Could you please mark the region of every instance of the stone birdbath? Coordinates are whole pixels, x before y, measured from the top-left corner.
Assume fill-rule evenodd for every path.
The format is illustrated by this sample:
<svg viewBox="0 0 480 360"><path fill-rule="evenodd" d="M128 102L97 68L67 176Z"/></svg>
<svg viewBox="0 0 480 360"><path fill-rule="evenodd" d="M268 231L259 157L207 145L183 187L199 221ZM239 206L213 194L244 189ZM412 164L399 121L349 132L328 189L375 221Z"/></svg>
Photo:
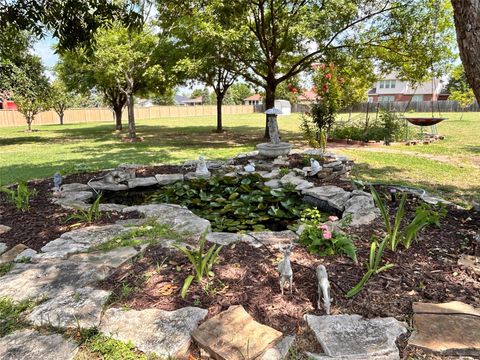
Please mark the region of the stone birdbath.
<svg viewBox="0 0 480 360"><path fill-rule="evenodd" d="M259 155L264 157L271 158L275 158L279 156L288 155L292 147L292 145L288 143L280 141L277 119L277 115L282 114L281 110L277 108L270 108L265 113L267 116L270 139L270 143L262 143L257 145L257 150L259 151Z"/></svg>

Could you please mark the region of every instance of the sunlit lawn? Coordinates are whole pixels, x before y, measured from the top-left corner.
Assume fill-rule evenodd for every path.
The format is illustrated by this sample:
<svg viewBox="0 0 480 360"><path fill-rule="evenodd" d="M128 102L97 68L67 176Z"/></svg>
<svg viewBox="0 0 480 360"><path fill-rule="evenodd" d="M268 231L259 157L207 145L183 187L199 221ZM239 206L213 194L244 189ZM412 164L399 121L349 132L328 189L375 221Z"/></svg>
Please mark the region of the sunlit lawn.
<svg viewBox="0 0 480 360"><path fill-rule="evenodd" d="M177 163L203 155L210 159L225 159L238 153L254 150L256 144L262 140L264 125L264 115L259 114L225 116L224 123L227 133L219 134L211 132L215 127L215 117L198 117L168 118L138 121L138 135L143 137L145 141L140 143L126 143L119 141L125 134L115 133L112 123L34 126L39 132L25 133L23 127L0 128L0 184L6 184L22 180L50 177L57 171L68 173L84 169L92 170L114 167L120 163L154 164L165 163ZM450 119L438 125L439 132L447 138L434 144L409 147L404 145L376 148L333 149L334 151L348 155L358 162L354 176L367 180L378 182L392 182L423 187L453 199L480 197L480 113L467 113L460 122L460 114L446 113ZM297 147L303 145L299 129L299 115L281 116L279 124L284 140L294 142ZM362 119L362 114L354 114L353 118Z"/></svg>

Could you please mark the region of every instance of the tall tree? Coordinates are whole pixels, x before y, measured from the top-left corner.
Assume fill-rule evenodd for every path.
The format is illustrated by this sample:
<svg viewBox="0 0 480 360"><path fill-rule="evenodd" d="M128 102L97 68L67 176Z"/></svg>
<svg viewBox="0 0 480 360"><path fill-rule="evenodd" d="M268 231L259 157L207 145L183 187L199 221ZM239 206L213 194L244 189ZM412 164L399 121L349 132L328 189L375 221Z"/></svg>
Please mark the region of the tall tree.
<svg viewBox="0 0 480 360"><path fill-rule="evenodd" d="M170 0L159 11L168 11L174 17L202 14L208 25L203 28L207 31L215 27L221 32L225 46L222 51L246 69L242 74L245 79L254 84L265 89L265 103L267 108L274 107L275 93L278 86L292 77L306 70L315 62L329 63L333 59L337 58L337 53L350 53L356 56L376 58L381 67L387 64L403 73L425 73L432 63L443 57L448 57L449 48L448 27L449 9L444 6L436 8L430 0L368 0L359 2L355 0L247 0L206 2L202 0L194 0L187 2L179 0ZM429 40L435 32L443 41L438 42L439 46L433 48ZM431 26L433 17L439 19L436 26ZM268 125L264 135L268 138Z"/></svg>
<svg viewBox="0 0 480 360"><path fill-rule="evenodd" d="M465 69L465 74L478 102L480 103L480 22L480 0L451 0L454 11L454 17L459 51L462 62Z"/></svg>
<svg viewBox="0 0 480 360"><path fill-rule="evenodd" d="M57 79L52 82L48 101L49 106L56 112L59 117L59 122L62 126L64 123L64 117L65 111L69 108L74 105L76 99L76 95L68 91L64 83L58 79Z"/></svg>

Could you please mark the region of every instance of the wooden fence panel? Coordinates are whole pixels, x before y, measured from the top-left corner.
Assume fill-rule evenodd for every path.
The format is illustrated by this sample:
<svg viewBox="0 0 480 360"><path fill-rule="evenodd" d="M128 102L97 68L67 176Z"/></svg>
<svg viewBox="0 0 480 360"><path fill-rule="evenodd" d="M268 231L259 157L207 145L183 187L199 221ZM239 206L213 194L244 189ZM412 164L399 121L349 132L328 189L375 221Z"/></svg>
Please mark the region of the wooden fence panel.
<svg viewBox="0 0 480 360"><path fill-rule="evenodd" d="M135 112L136 119L151 119L167 117L180 117L211 116L216 115L216 106L212 105L205 105L203 106L157 106L144 108L136 107ZM108 108L80 108L78 109L69 109L65 111L64 120L65 124L100 122L114 122L114 115L112 110ZM13 110L0 110L0 127L13 126L21 126L26 125L26 121L20 112ZM46 111L37 115L34 121L34 125L59 124L59 116L53 111ZM247 105L225 105L222 112L227 115L232 114L243 114L254 113L254 107ZM126 108L123 112L123 119L127 118Z"/></svg>

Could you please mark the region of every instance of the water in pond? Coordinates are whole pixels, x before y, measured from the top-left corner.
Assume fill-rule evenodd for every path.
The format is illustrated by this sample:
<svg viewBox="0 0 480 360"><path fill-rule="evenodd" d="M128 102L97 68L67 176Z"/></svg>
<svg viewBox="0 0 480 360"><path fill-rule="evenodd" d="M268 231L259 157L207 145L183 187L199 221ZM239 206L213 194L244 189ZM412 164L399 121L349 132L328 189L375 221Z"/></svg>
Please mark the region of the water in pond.
<svg viewBox="0 0 480 360"><path fill-rule="evenodd" d="M183 205L199 216L207 219L211 222L213 231L227 231L231 232L268 229L276 231L284 230L296 223L301 216L302 211L310 206L304 203L299 192L288 186L281 189L272 189L264 185L264 181L259 175L248 175L240 178L220 177L207 180L193 180L175 183L171 185L140 190L131 190L127 192L120 192L104 195L102 202L129 205L134 205L158 203L169 203Z"/></svg>

